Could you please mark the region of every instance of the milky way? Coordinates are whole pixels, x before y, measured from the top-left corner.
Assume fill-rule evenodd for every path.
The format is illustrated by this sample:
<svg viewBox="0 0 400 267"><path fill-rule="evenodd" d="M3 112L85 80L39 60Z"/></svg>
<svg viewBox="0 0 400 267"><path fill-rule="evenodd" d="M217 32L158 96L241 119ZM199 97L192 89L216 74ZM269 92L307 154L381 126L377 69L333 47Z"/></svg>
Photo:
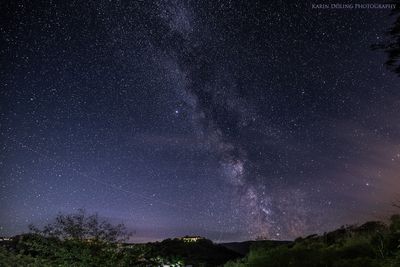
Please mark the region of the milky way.
<svg viewBox="0 0 400 267"><path fill-rule="evenodd" d="M284 239L326 231L345 224L386 217L391 211L390 202L398 197L400 161L399 78L384 68L385 55L369 47L385 40L385 32L393 20L388 9L366 9L354 10L313 8L312 3L204 1L95 1L56 3L2 2L1 53L1 123L0 236L25 232L29 223L42 224L53 218L57 212L70 212L80 208L96 212L114 222L124 222L135 234L132 240L139 242L189 234L203 235L216 241L246 240L259 238Z"/></svg>

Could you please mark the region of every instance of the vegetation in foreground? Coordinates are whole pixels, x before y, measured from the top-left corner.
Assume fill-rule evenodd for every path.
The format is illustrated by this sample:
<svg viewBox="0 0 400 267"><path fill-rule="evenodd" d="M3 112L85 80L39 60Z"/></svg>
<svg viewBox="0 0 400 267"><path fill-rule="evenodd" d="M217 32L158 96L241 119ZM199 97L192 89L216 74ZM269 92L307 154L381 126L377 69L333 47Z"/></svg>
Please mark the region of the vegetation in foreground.
<svg viewBox="0 0 400 267"><path fill-rule="evenodd" d="M239 258L240 254L219 245L213 244L210 240L202 239L195 242L186 242L181 239L169 239L159 242L144 244L130 244L124 243L130 236L123 224L113 225L100 219L97 215L88 215L82 210L75 214L57 216L54 222L41 229L31 226L31 233L17 236L0 243L0 266L38 266L42 267L53 266L114 266L184 266L188 265L197 266L221 266L228 261Z"/></svg>
<svg viewBox="0 0 400 267"><path fill-rule="evenodd" d="M284 267L288 266L329 267L400 267L400 215L393 215L389 226L380 222L368 222L358 227L354 226L343 227L332 232L321 235L314 235L304 238L298 238L292 243L279 246L271 247L267 245L254 245L246 257L240 260L228 262L224 267L242 267L246 266L257 267Z"/></svg>
<svg viewBox="0 0 400 267"><path fill-rule="evenodd" d="M216 245L205 239L201 239L194 242L186 242L181 239L168 239L161 242L142 244L128 244L124 243L130 235L122 224L118 225L112 225L105 221L101 221L97 215L87 216L84 211L80 211L76 214L66 215L59 215L54 223L46 225L42 230L31 226L31 233L18 236L0 243L0 266L183 266L187 265L196 266L214 266L237 267L250 266L281 267L285 266L332 267L376 267L400 267L400 215L392 216L389 225L379 222L369 222L359 226L349 226L321 235L315 235L297 239L293 242L270 242L266 241L254 242L248 254L243 258L237 253L221 245Z"/></svg>

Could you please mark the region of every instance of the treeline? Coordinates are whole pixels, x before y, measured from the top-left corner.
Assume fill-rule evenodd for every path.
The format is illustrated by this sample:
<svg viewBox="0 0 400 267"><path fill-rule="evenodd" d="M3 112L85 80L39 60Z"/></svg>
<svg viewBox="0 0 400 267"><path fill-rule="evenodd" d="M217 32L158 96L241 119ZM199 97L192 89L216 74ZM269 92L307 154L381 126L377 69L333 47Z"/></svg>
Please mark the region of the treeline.
<svg viewBox="0 0 400 267"><path fill-rule="evenodd" d="M228 261L239 257L240 255L221 246L213 244L210 240L201 240L197 242L187 243L178 239L168 239L161 242L142 244L128 244L106 243L76 240L59 240L45 237L35 234L25 234L16 237L0 246L0 266L33 266L37 267L58 266L83 266L87 267L112 266L147 266L184 266L188 265L210 267L217 266L221 266Z"/></svg>
<svg viewBox="0 0 400 267"><path fill-rule="evenodd" d="M217 245L206 239L202 239L196 242L186 242L180 239L168 239L161 242L142 244L133 244L125 243L130 236L123 224L113 225L106 221L100 219L98 215L88 215L80 209L77 213L65 215L59 214L54 221L40 229L31 225L31 233L13 237L9 240L0 242L0 266L35 266L39 267L56 266L77 266L88 267L111 266L116 267L121 266L184 266L188 265L208 267L221 266L229 260L237 259L241 255L222 246Z"/></svg>
<svg viewBox="0 0 400 267"><path fill-rule="evenodd" d="M400 267L400 215L395 215L391 217L389 225L379 222L369 222L359 226L349 226L321 235L312 235L305 238L298 238L291 244L272 247L261 245L254 245L246 257L240 260L228 262L224 267L287 267L287 266L328 267Z"/></svg>
<svg viewBox="0 0 400 267"><path fill-rule="evenodd" d="M249 252L245 257L221 245L217 245L206 239L201 239L195 242L186 242L181 239L169 239L159 242L144 244L132 244L124 243L129 236L123 225L113 225L105 221L101 221L97 215L88 216L82 210L77 213L69 215L59 215L54 222L40 229L32 227L30 233L17 236L5 241L0 242L0 266L131 266L183 266L187 265L209 267L221 266L230 267L298 267L400 267L400 215L393 215L388 224L380 222L369 222L359 226L347 226L322 235L313 235L303 238L299 238L292 242L278 242L254 241Z"/></svg>

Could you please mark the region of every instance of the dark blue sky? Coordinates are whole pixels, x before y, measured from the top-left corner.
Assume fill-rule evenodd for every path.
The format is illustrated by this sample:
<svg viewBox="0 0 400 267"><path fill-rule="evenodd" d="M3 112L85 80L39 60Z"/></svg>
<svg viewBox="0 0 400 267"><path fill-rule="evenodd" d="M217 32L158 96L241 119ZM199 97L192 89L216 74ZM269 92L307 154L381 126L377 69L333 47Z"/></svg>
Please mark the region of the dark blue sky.
<svg viewBox="0 0 400 267"><path fill-rule="evenodd" d="M314 9L311 2L275 1L171 1L73 1L34 3L30 1L2 1L1 6L0 74L1 78L0 235L16 234L27 230L28 223L43 224L60 212L71 212L79 208L98 213L114 222L123 222L134 231L133 241L147 241L188 234L200 234L216 241L244 240L258 238L289 239L315 232L321 232L345 224L380 218L390 214L390 204L399 188L400 152L399 79L383 67L385 55L378 51L371 51L370 46L382 42L393 20L386 9Z"/></svg>

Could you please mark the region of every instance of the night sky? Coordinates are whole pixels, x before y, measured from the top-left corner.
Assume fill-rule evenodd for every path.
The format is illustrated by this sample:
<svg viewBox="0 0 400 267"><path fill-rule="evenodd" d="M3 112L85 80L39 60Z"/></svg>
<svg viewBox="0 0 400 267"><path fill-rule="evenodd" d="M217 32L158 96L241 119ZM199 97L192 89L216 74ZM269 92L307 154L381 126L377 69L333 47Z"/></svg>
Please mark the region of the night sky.
<svg viewBox="0 0 400 267"><path fill-rule="evenodd" d="M0 52L0 235L12 235L27 231L28 224L42 225L52 220L58 212L70 213L84 207L89 213L96 212L113 222L124 222L134 233L132 241L143 242L190 234L202 235L217 242L246 240L255 238L284 239L331 230L342 225L380 219L391 214L391 204L400 188L400 78L386 69L384 52L370 50L371 45L382 42L393 20L388 9L316 9L311 7L318 2L290 1L154 1L1 1Z"/></svg>

